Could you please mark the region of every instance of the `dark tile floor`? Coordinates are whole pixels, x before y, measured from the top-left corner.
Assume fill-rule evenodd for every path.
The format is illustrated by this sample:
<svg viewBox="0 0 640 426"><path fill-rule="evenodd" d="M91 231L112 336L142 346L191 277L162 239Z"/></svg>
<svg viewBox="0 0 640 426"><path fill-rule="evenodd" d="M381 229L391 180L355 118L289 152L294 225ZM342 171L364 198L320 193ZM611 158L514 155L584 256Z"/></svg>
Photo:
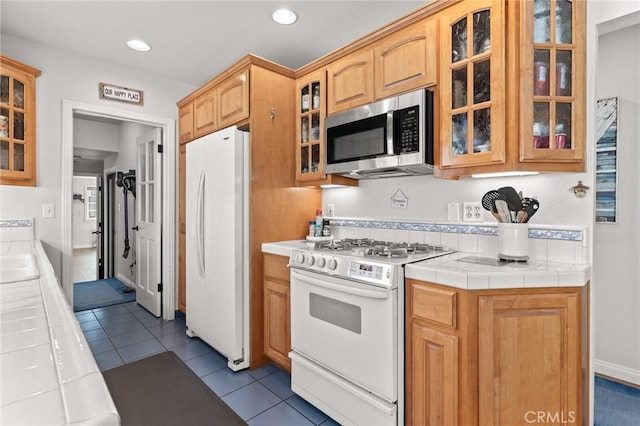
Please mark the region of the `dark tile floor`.
<svg viewBox="0 0 640 426"><path fill-rule="evenodd" d="M102 371L168 350L174 351L203 381L251 426L261 426L318 425L329 426L338 424L325 414L292 392L290 375L272 364L253 371L245 370L235 373L227 368L225 358L198 338L189 338L186 334L185 317L180 313L174 321L167 322L153 316L134 302L75 313L99 367Z"/></svg>

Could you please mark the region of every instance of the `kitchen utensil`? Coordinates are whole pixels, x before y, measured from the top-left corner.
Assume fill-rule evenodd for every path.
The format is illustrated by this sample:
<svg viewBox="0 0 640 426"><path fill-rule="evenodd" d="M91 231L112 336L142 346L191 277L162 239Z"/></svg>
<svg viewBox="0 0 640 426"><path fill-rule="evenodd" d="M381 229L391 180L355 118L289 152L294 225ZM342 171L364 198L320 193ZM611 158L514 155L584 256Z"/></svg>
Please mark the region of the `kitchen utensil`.
<svg viewBox="0 0 640 426"><path fill-rule="evenodd" d="M501 219L497 212L495 208L494 201L497 199L501 199L502 195L495 190L491 190L484 195L482 199L482 206L487 210L491 212L498 222L501 222Z"/></svg>
<svg viewBox="0 0 640 426"><path fill-rule="evenodd" d="M530 198L524 198L523 201L523 209L526 214L526 218L525 216L524 221L525 223L529 221L532 216L536 213L539 208L539 203L536 199Z"/></svg>
<svg viewBox="0 0 640 426"><path fill-rule="evenodd" d="M499 192L495 190L491 190L486 193L482 198L482 207L489 211L496 212L495 206L494 204L494 200L499 199L503 199L503 197Z"/></svg>
<svg viewBox="0 0 640 426"><path fill-rule="evenodd" d="M498 189L498 192L505 197L508 207L511 212L517 212L522 210L522 203L521 198L516 190L512 187L503 187Z"/></svg>
<svg viewBox="0 0 640 426"><path fill-rule="evenodd" d="M505 223L511 223L512 220L508 205L506 201L502 199L496 199L494 202L497 213L500 219L500 222Z"/></svg>

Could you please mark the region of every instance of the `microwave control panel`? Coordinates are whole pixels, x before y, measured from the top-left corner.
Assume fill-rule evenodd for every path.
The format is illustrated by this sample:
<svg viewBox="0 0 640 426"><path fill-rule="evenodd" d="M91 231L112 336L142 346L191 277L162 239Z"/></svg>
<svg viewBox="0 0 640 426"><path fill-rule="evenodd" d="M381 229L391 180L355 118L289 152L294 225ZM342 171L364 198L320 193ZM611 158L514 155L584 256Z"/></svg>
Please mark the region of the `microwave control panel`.
<svg viewBox="0 0 640 426"><path fill-rule="evenodd" d="M419 120L419 106L413 106L411 107L395 111L395 122L397 135L395 139L397 144L396 151L402 154L417 152L419 151Z"/></svg>

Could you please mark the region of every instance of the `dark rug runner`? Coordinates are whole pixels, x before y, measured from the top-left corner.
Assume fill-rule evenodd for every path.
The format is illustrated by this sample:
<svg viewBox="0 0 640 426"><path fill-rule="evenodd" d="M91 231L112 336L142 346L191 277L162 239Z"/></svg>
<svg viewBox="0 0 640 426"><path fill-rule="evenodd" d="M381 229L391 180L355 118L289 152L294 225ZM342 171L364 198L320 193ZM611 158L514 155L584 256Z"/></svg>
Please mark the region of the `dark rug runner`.
<svg viewBox="0 0 640 426"><path fill-rule="evenodd" d="M112 278L83 282L74 283L74 312L77 312L100 307L105 307L137 300L135 292L124 293L123 290L130 288L115 277Z"/></svg>
<svg viewBox="0 0 640 426"><path fill-rule="evenodd" d="M121 424L125 426L152 425L156 426L163 425L171 426L180 425L190 426L205 425L217 425L221 426L246 425L244 421L228 406L186 365L171 350L160 354L102 372L121 418Z"/></svg>

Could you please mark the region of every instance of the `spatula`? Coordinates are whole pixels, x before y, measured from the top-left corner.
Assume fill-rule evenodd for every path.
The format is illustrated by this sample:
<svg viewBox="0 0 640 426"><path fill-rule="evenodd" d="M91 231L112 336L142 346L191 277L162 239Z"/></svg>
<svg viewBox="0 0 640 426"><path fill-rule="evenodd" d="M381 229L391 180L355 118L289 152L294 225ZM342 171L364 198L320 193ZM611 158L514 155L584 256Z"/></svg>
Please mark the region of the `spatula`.
<svg viewBox="0 0 640 426"><path fill-rule="evenodd" d="M522 202L520 197L517 191L512 187L503 187L498 189L499 193L504 196L505 200L507 201L508 207L510 211L515 212L522 210Z"/></svg>
<svg viewBox="0 0 640 426"><path fill-rule="evenodd" d="M506 201L502 199L496 199L494 202L496 208L497 214L500 219L499 221L503 223L511 223L512 219L508 205Z"/></svg>

